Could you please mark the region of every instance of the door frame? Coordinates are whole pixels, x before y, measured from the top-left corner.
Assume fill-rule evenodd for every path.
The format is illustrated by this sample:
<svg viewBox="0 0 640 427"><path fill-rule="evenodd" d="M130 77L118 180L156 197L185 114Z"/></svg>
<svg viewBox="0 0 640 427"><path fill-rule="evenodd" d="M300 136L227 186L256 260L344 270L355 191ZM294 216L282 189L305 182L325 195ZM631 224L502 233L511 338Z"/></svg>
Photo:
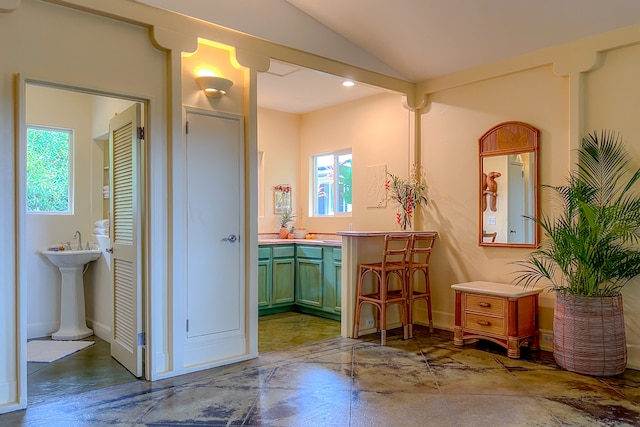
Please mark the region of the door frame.
<svg viewBox="0 0 640 427"><path fill-rule="evenodd" d="M15 131L16 149L14 163L16 174L15 189L16 239L15 243L16 275L16 293L18 318L17 337L19 406L23 408L27 407L27 302L25 248L26 228L26 84L34 84L56 89L84 93L90 95L110 97L143 104L144 108L143 126L149 130L151 99L132 94L77 85L47 79L25 74L16 74L15 82L16 92L16 114ZM149 272L149 194L148 190L149 170L149 132L146 132L140 163L142 168L139 189L143 206L140 220L142 225L138 242L141 246L142 254L140 262L142 263L142 302L143 330L146 337L143 365L143 378L147 380L151 379L151 361L152 347L151 339Z"/></svg>

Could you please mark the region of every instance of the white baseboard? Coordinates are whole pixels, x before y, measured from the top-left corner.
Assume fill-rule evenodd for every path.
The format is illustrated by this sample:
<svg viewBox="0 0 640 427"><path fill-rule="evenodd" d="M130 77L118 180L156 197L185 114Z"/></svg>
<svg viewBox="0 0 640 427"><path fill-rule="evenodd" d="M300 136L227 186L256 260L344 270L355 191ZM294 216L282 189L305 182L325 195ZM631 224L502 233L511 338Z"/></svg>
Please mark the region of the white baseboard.
<svg viewBox="0 0 640 427"><path fill-rule="evenodd" d="M43 322L41 323L31 323L27 325L27 339L40 338L50 336L59 329L59 322Z"/></svg>
<svg viewBox="0 0 640 427"><path fill-rule="evenodd" d="M112 337L112 331L110 327L102 323L94 321L91 319L87 319L87 326L93 330L95 335L109 343L111 343Z"/></svg>

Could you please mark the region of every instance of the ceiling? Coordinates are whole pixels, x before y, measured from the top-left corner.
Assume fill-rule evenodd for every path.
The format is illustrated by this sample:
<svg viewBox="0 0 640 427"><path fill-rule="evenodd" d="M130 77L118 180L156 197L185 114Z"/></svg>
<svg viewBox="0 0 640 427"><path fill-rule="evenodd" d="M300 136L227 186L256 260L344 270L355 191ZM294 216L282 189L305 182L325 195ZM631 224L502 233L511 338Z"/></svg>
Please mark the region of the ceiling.
<svg viewBox="0 0 640 427"><path fill-rule="evenodd" d="M144 3L190 16L284 45L409 81L416 82L491 63L570 41L640 23L640 0L395 0L216 0L136 0ZM366 90L331 90L336 82L324 74L309 70L299 70L278 78L272 70L273 74L259 77L259 102L267 108L300 113L371 94ZM276 91L262 90L279 81L281 85ZM281 102L270 101L273 96L281 97ZM318 89L310 94L304 92L310 88ZM313 103L303 107L305 99ZM313 79L304 84L304 78Z"/></svg>

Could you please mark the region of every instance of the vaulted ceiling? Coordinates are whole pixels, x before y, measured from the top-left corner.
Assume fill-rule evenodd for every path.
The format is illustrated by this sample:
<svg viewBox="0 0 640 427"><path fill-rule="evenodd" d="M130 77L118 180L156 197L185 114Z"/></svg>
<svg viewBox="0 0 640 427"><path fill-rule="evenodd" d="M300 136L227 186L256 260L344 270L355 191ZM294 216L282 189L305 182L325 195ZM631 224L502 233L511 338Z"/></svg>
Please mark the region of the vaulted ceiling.
<svg viewBox="0 0 640 427"><path fill-rule="evenodd" d="M144 3L201 19L284 45L410 81L417 82L509 58L570 41L640 23L640 0L394 0L193 0L137 0Z"/></svg>

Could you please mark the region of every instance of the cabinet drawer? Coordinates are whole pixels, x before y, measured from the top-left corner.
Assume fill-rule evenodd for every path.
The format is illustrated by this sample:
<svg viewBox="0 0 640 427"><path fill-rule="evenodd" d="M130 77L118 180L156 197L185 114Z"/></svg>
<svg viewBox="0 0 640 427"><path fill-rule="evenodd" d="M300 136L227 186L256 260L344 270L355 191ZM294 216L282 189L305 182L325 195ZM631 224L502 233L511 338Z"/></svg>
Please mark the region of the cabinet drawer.
<svg viewBox="0 0 640 427"><path fill-rule="evenodd" d="M269 247L260 247L258 251L258 259L269 259L271 256L271 248Z"/></svg>
<svg viewBox="0 0 640 427"><path fill-rule="evenodd" d="M275 258L294 257L294 247L292 246L274 246L273 249L273 257Z"/></svg>
<svg viewBox="0 0 640 427"><path fill-rule="evenodd" d="M490 314L500 315L504 315L505 301L503 298L476 294L466 294L465 303L465 311L471 311Z"/></svg>
<svg viewBox="0 0 640 427"><path fill-rule="evenodd" d="M322 253L323 248L314 246L297 246L297 256L303 258L322 259Z"/></svg>
<svg viewBox="0 0 640 427"><path fill-rule="evenodd" d="M503 336L506 334L505 325L505 319L502 317L494 317L471 313L465 313L463 327L467 330L471 330Z"/></svg>

